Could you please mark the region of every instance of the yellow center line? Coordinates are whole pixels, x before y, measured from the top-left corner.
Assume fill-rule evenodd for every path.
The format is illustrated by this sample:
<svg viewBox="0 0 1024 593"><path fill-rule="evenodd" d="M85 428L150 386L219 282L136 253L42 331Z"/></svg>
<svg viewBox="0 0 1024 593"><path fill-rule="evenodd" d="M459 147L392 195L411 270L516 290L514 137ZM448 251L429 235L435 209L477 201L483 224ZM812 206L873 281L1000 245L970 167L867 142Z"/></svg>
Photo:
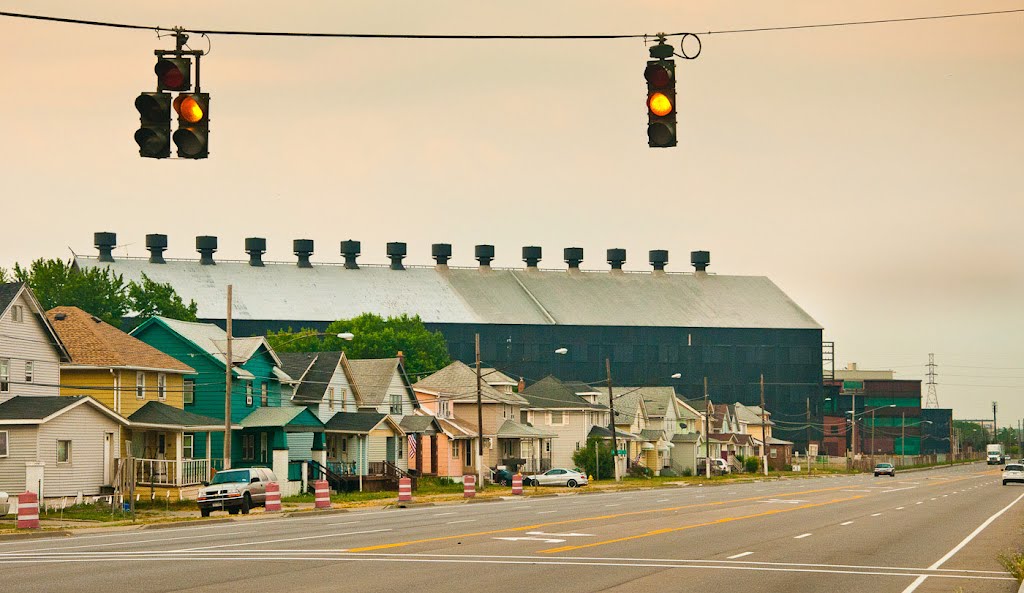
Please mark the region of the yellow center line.
<svg viewBox="0 0 1024 593"><path fill-rule="evenodd" d="M623 517L675 511L694 508L720 506L732 503L746 502L765 499L766 495L690 504L672 507L626 512L541 523L524 526L446 536L441 536L348 549L347 552L363 552L402 547L418 544L514 532L518 532L568 524L611 519ZM774 494L776 498L781 497L848 489L848 485L834 487Z"/></svg>
<svg viewBox="0 0 1024 593"><path fill-rule="evenodd" d="M645 533L578 545L565 546L543 550L537 552L549 554L588 548L638 539L697 528L762 517L811 508L824 506L864 498L860 495L817 503L812 503L784 509L778 509L734 517L728 517L711 521L677 527L659 529Z"/></svg>

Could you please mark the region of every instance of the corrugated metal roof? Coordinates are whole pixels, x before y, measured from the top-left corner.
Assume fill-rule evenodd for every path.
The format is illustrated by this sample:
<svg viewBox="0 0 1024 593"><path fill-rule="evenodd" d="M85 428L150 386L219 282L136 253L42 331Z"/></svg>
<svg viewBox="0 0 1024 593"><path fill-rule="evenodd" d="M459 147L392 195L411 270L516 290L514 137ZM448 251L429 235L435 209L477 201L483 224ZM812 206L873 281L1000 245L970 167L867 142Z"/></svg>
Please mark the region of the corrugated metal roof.
<svg viewBox="0 0 1024 593"><path fill-rule="evenodd" d="M223 319L226 285L234 285L233 315L236 319L290 321L331 321L370 312L385 316L417 314L427 323L552 324L595 326L629 326L821 329L820 325L766 277L685 273L669 274L506 270L411 268L401 271L365 266L355 271L324 263L307 269L284 263L267 263L265 267L253 267L243 262L225 262L204 266L193 260L168 260L166 264L152 264L143 258L121 258L107 265L90 256L76 256L76 262L82 269L108 265L128 280L140 281L143 273L155 281L172 284L183 298L197 301L199 318Z"/></svg>

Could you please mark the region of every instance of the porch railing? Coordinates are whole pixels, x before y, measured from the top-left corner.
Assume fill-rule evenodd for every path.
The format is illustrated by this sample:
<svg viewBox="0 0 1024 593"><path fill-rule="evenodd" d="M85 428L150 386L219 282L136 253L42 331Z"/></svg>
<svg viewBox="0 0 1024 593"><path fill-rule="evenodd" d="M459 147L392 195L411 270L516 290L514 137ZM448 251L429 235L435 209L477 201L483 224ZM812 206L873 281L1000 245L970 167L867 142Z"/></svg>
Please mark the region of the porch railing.
<svg viewBox="0 0 1024 593"><path fill-rule="evenodd" d="M140 459L135 460L135 475L136 485L172 486L177 487L197 485L210 479L210 462L205 459L174 460ZM181 472L181 477L179 482L178 475L179 464Z"/></svg>

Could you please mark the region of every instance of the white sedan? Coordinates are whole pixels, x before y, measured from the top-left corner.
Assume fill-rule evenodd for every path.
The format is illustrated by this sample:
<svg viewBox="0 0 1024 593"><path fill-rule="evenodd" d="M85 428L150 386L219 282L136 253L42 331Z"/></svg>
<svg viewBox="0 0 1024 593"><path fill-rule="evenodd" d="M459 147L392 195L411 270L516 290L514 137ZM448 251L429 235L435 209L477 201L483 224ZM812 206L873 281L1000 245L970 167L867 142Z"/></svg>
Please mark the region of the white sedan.
<svg viewBox="0 0 1024 593"><path fill-rule="evenodd" d="M530 475L524 478L524 484L528 484L536 486L565 486L571 488L588 485L588 479L585 473L574 470L559 468L553 468L541 474Z"/></svg>

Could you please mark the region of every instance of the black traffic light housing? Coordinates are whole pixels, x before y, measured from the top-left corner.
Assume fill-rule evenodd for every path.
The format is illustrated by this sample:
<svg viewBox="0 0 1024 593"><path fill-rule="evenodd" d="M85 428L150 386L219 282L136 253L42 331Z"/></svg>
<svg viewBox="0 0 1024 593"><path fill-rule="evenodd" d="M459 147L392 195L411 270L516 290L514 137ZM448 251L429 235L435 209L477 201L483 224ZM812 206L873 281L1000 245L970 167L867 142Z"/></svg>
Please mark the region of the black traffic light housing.
<svg viewBox="0 0 1024 593"><path fill-rule="evenodd" d="M174 108L178 115L178 128L173 135L174 142L177 147L177 154L179 158L194 159L204 159L208 157L209 113L210 94L205 93L181 93L173 102Z"/></svg>
<svg viewBox="0 0 1024 593"><path fill-rule="evenodd" d="M162 56L158 58L154 70L157 76L159 91L187 91L191 89L191 60L186 57L168 57Z"/></svg>
<svg viewBox="0 0 1024 593"><path fill-rule="evenodd" d="M170 127L171 93L157 92L153 93L143 92L135 99L135 106L140 115L140 127L135 133L134 137L139 147L139 155L146 158L166 158L170 156L170 144L171 138Z"/></svg>
<svg viewBox="0 0 1024 593"><path fill-rule="evenodd" d="M647 83L648 141L649 147L673 147L677 145L676 126L676 115L675 62L671 58L674 51L671 45L665 44L663 39L659 44L650 48L650 55L653 59L648 61L644 73Z"/></svg>

